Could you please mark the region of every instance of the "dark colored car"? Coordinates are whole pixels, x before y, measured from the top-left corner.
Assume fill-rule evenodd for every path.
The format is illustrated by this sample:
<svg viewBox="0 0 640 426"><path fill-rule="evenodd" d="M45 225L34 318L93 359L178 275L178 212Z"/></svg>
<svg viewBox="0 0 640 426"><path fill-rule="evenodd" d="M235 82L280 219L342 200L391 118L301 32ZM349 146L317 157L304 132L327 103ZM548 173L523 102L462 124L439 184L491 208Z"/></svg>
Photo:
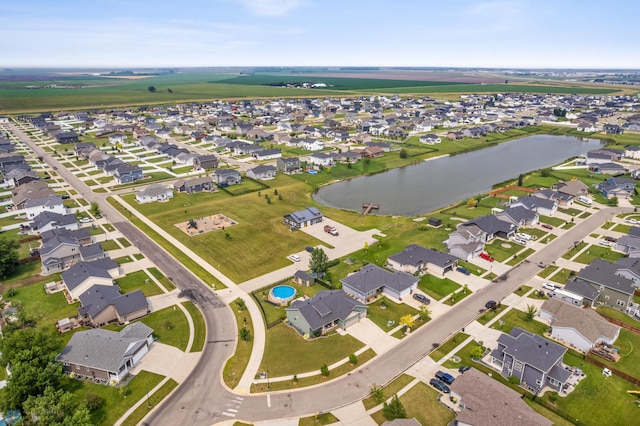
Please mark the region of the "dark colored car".
<svg viewBox="0 0 640 426"><path fill-rule="evenodd" d="M439 380L434 378L430 380L430 385L437 389L439 391L445 393L450 393L450 389L449 388L446 384Z"/></svg>
<svg viewBox="0 0 640 426"><path fill-rule="evenodd" d="M470 271L466 268L461 266L458 266L456 269L457 271L466 275L470 275Z"/></svg>
<svg viewBox="0 0 640 426"><path fill-rule="evenodd" d="M617 242L617 239L613 237L609 236L607 236L603 239L606 241L614 243Z"/></svg>
<svg viewBox="0 0 640 426"><path fill-rule="evenodd" d="M495 309L497 306L497 302L492 300L489 300L485 305L486 308L489 309Z"/></svg>
<svg viewBox="0 0 640 426"><path fill-rule="evenodd" d="M451 375L442 371L437 371L435 374L435 378L449 385L453 383L455 379L452 375Z"/></svg>
<svg viewBox="0 0 640 426"><path fill-rule="evenodd" d="M542 223L544 224L541 224L541 227L549 230L551 230L554 228L550 225L546 224Z"/></svg>
<svg viewBox="0 0 640 426"><path fill-rule="evenodd" d="M461 374L469 370L470 370L471 367L467 366L460 366L458 370Z"/></svg>
<svg viewBox="0 0 640 426"><path fill-rule="evenodd" d="M66 200L66 199L70 199L70 196L68 195L63 195L62 194L61 199Z"/></svg>
<svg viewBox="0 0 640 426"><path fill-rule="evenodd" d="M431 300L422 294L418 293L414 293L413 296L414 299L424 304L429 304Z"/></svg>
<svg viewBox="0 0 640 426"><path fill-rule="evenodd" d="M313 252L314 248L315 247L308 246L304 248L306 249L305 250L310 253Z"/></svg>

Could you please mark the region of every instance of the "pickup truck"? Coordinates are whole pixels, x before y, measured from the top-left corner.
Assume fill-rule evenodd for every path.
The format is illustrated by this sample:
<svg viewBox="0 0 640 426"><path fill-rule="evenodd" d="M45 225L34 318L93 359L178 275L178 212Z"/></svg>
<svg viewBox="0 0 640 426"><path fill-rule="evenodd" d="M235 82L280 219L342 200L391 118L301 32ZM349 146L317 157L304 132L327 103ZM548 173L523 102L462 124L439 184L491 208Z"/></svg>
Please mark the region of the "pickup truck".
<svg viewBox="0 0 640 426"><path fill-rule="evenodd" d="M339 235L337 229L334 227L329 225L325 225L324 227L324 231L332 235L337 236Z"/></svg>

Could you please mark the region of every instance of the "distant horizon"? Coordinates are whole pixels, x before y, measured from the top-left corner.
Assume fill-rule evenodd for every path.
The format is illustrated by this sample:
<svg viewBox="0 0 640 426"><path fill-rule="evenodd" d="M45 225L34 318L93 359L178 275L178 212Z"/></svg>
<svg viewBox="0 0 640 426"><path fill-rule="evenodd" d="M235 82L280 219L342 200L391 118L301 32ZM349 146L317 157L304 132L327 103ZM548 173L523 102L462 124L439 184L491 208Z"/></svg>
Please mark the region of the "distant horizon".
<svg viewBox="0 0 640 426"><path fill-rule="evenodd" d="M413 67L515 69L640 69L639 27L640 1L619 0L603 7L602 1L558 2L551 0L457 0L453 2L408 0L394 6L385 0L188 0L178 3L171 0L108 0L51 2L47 0L0 1L0 68L152 68L185 67L309 66L320 63L350 66Z"/></svg>

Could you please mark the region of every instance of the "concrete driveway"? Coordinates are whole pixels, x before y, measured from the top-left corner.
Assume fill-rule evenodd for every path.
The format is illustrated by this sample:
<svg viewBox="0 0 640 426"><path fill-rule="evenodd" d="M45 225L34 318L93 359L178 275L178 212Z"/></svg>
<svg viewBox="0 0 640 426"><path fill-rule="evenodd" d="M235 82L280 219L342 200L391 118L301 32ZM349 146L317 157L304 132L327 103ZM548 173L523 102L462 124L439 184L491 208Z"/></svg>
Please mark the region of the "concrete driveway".
<svg viewBox="0 0 640 426"><path fill-rule="evenodd" d="M172 378L181 384L192 371L199 359L200 353L184 353L175 347L157 342L154 342L149 351L135 368L133 374L140 370L144 370Z"/></svg>
<svg viewBox="0 0 640 426"><path fill-rule="evenodd" d="M370 246L378 241L372 235L378 235L385 236L381 231L374 229L363 231L358 231L347 226L325 217L322 222L302 228L301 231L308 234L335 248L325 248L325 252L330 259L338 258L354 252L363 248L366 241ZM331 235L323 230L326 225L332 226L336 228L339 234L338 236Z"/></svg>

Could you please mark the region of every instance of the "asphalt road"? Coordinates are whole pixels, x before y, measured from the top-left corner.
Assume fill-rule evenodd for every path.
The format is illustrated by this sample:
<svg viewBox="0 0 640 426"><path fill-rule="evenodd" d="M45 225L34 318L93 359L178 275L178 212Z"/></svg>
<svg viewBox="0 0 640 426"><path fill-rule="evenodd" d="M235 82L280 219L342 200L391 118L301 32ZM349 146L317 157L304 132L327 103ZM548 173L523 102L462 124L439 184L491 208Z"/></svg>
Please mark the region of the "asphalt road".
<svg viewBox="0 0 640 426"><path fill-rule="evenodd" d="M557 259L577 241L581 240L611 217L632 209L623 207L600 210L547 245L529 258L529 262L521 264L499 278L498 282L492 283L456 304L448 314L430 322L407 337L402 344L375 359L357 371L320 386L292 391L273 392L268 395L239 396L228 391L220 382L225 359L232 353L235 342L235 323L231 313L204 284L131 224L106 202L106 194L93 194L90 189L33 143L21 132L15 131L38 155L44 156L49 165L58 167L58 173L89 201L97 201L103 211L118 230L133 243L166 274L171 277L178 288L189 293L191 298L202 309L207 327L207 342L200 360L191 374L144 422L149 425L208 425L231 418L223 413L231 407L237 419L254 422L260 420L294 417L319 412L325 412L354 402L366 396L371 383L385 384L425 356L429 351L475 319L484 307L486 300L500 300L537 274L541 263L545 265ZM287 354L282 353L282 362L286 362Z"/></svg>

